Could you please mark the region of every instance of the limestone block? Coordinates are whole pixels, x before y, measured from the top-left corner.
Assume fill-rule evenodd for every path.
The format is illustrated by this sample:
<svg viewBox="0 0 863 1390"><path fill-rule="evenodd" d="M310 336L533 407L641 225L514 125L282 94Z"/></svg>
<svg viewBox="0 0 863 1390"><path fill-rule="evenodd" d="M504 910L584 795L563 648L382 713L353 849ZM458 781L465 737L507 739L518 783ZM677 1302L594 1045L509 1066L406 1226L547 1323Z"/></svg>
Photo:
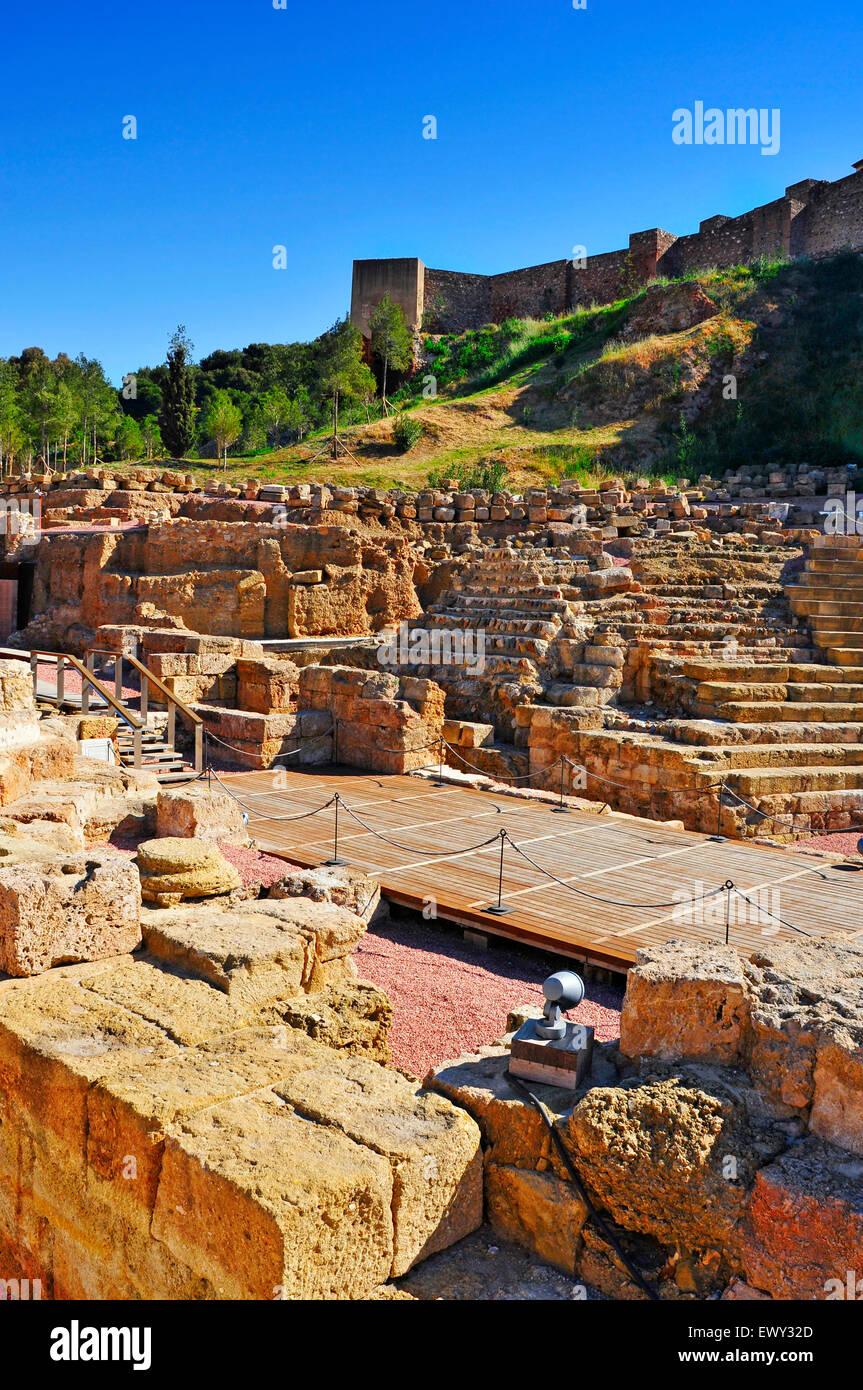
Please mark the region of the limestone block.
<svg viewBox="0 0 863 1390"><path fill-rule="evenodd" d="M277 1095L269 1093L225 1102L173 1124L166 1143L152 1223L152 1234L183 1262L195 1268L211 1282L220 1298L263 1299L345 1299L361 1297L389 1277L393 1262L393 1175L388 1159L355 1142L330 1124L311 1124Z"/></svg>
<svg viewBox="0 0 863 1390"><path fill-rule="evenodd" d="M266 897L273 899L308 897L317 902L329 902L354 912L366 923L386 915L387 909L386 902L382 904L379 879L349 866L322 866L309 869L290 868L283 878L270 885Z"/></svg>
<svg viewBox="0 0 863 1390"><path fill-rule="evenodd" d="M813 1132L841 1147L863 1157L863 1037L858 1033L856 1043L842 1031L838 1038L822 1043L818 1048L814 1071L814 1091L810 1123Z"/></svg>
<svg viewBox="0 0 863 1390"><path fill-rule="evenodd" d="M337 1128L349 1138L385 1158L392 1169L394 1241L391 1275L404 1274L414 1263L456 1242L478 1227L482 1220L482 1161L479 1130L470 1117L442 1097L430 1093L398 1073L358 1058L335 1061L296 1075L274 1089L302 1115Z"/></svg>
<svg viewBox="0 0 863 1390"><path fill-rule="evenodd" d="M143 924L147 946L155 955L200 976L242 1004L258 1007L346 978L342 964L366 929L363 920L344 908L303 898L279 901L265 900L223 908L214 906L182 908L146 913Z"/></svg>
<svg viewBox="0 0 863 1390"><path fill-rule="evenodd" d="M392 1018L392 1005L383 991L368 981L356 980L329 984L313 994L301 995L275 1006L266 1014L275 1025L280 1021L329 1047L381 1063L388 1063L390 1059L388 1036Z"/></svg>
<svg viewBox="0 0 863 1390"><path fill-rule="evenodd" d="M861 1045L863 1041L863 1003L859 983L863 968L863 950L854 946L834 946L819 940L798 943L771 942L762 946L752 955L748 968L752 990L751 1039L747 1049L750 1075L779 1114L812 1108L812 1127L829 1140L858 1150L861 1142L860 1099Z"/></svg>
<svg viewBox="0 0 863 1390"><path fill-rule="evenodd" d="M863 1290L858 1283L863 1264L863 1164L842 1150L811 1136L758 1172L742 1229L741 1243L744 1272L748 1283L778 1299L822 1300L848 1297L848 1274L852 1271L855 1288L850 1297L859 1298Z"/></svg>
<svg viewBox="0 0 863 1390"><path fill-rule="evenodd" d="M466 1109L479 1126L489 1161L500 1165L534 1168L547 1166L553 1156L552 1142L542 1118L508 1080L509 1048L496 1046L432 1067L423 1083ZM569 1113L574 1101L573 1093L553 1086L543 1086L543 1099L555 1118Z"/></svg>
<svg viewBox="0 0 863 1390"><path fill-rule="evenodd" d="M156 833L159 838L191 838L248 845L249 837L239 802L215 785L211 788L204 783L192 782L182 786L162 788L158 794L156 817Z"/></svg>
<svg viewBox="0 0 863 1390"><path fill-rule="evenodd" d="M81 987L148 1020L163 1029L168 1036L183 1046L191 1046L245 1026L254 1021L254 1014L202 980L177 976L166 970L162 962L136 959L133 963L87 977L81 981Z"/></svg>
<svg viewBox="0 0 863 1390"><path fill-rule="evenodd" d="M0 969L16 977L36 974L61 961L87 961L129 952L140 944L140 888L135 867L123 856L109 852L93 852L87 855L58 855L42 862L0 864Z"/></svg>
<svg viewBox="0 0 863 1390"><path fill-rule="evenodd" d="M160 1028L122 1007L81 988L80 976L65 979L65 970L32 980L10 982L0 989L0 1095L8 1108L37 1115L39 1126L62 1143L68 1165L83 1161L86 1136L86 1094L93 1082L116 1067L160 1056L178 1055L179 1049ZM74 969L114 969L113 959L103 963ZM124 955L118 962L128 964L130 958Z"/></svg>
<svg viewBox="0 0 863 1390"><path fill-rule="evenodd" d="M491 1164L486 1171L485 1189L487 1217L494 1230L504 1238L526 1247L548 1263L572 1274L581 1248L581 1234L587 1218L587 1209L570 1182L564 1181L550 1172L537 1172L527 1169Z"/></svg>
<svg viewBox="0 0 863 1390"><path fill-rule="evenodd" d="M138 846L137 861L141 877L141 893L144 900L166 908L183 900L213 896L229 892L241 886L241 880L237 871L211 842L177 837L164 837L143 842Z"/></svg>
<svg viewBox="0 0 863 1390"><path fill-rule="evenodd" d="M652 1055L672 1059L696 1058L732 1064L739 1060L749 1022L749 1006L744 965L737 951L733 947L676 940L662 946L638 951L636 967L629 972L621 1019L621 1051L631 1057Z"/></svg>
<svg viewBox="0 0 863 1390"><path fill-rule="evenodd" d="M295 707L299 681L299 670L293 662L269 658L255 660L241 659L237 662L238 702L242 708L268 714L273 711L288 711Z"/></svg>
<svg viewBox="0 0 863 1390"><path fill-rule="evenodd" d="M7 714L18 711L32 710L35 704L32 678L28 661L12 658L0 660L0 713Z"/></svg>
<svg viewBox="0 0 863 1390"><path fill-rule="evenodd" d="M623 1227L653 1236L664 1245L688 1250L715 1249L732 1259L735 1227L745 1207L748 1187L764 1154L750 1128L743 1093L746 1080L713 1070L681 1068L662 1080L628 1081L615 1088L594 1087L578 1104L570 1117L568 1130L578 1169L596 1201ZM782 1134L772 1133L773 1154L779 1152L785 1142ZM731 1157L734 1169L726 1168Z"/></svg>
<svg viewBox="0 0 863 1390"><path fill-rule="evenodd" d="M588 664L606 665L620 669L625 665L625 654L623 650L616 647L604 645L593 645L587 644L584 650L584 661Z"/></svg>

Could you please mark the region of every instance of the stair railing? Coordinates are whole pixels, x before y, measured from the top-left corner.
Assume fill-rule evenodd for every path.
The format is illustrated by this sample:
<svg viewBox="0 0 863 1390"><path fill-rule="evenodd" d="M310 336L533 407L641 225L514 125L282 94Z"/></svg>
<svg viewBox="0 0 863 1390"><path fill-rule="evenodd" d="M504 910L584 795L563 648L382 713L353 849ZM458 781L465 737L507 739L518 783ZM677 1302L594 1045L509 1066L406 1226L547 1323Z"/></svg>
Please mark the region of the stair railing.
<svg viewBox="0 0 863 1390"><path fill-rule="evenodd" d="M90 648L87 653L87 664L91 675L98 656L111 658L114 663L115 700L122 703L123 681L123 663L127 661L140 676L140 712L142 724L147 719L150 687L158 691L165 701L168 711L166 738L172 748L181 756L177 747L177 712L192 727L194 742L194 769L196 774L200 774L203 768L203 720L174 694L172 690L143 663L137 657L108 649Z"/></svg>
<svg viewBox="0 0 863 1390"><path fill-rule="evenodd" d="M70 654L33 649L28 652L21 651L21 659L29 660L35 698L52 700L59 706L65 702L65 674L68 666L81 677L82 685L80 701L81 714L89 714L91 689L95 691L114 713L132 729L134 766L139 769L142 765L142 747L143 721L103 684L84 663ZM43 664L54 663L56 667L56 686L54 695L38 694L38 671L40 660Z"/></svg>

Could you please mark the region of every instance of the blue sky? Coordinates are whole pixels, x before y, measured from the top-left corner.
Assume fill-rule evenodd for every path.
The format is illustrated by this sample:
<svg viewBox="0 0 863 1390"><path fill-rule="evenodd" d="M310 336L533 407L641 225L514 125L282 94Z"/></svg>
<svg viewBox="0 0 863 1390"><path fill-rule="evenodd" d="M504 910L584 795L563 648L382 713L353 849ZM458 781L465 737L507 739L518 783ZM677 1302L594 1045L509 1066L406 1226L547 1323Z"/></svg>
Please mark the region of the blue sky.
<svg viewBox="0 0 863 1390"><path fill-rule="evenodd" d="M348 307L353 257L418 255L430 266L491 273L567 256L579 244L592 254L625 245L629 232L658 224L680 235L715 213L738 214L804 177L841 178L863 154L860 88L863 24L860 0L690 0L591 0L575 11L570 0L288 0L284 11L265 0L150 0L148 4L43 2L7 8L3 23L3 97L0 123L0 356L30 345L99 357L113 380L138 366L163 360L170 331L183 321L201 356L216 348L314 337ZM772 157L751 146L678 146L671 139L672 111L700 100L712 105L781 109L781 149ZM287 270L273 269L272 247L287 247ZM437 117L438 139L421 138L426 115ZM137 117L137 140L121 138L126 115Z"/></svg>

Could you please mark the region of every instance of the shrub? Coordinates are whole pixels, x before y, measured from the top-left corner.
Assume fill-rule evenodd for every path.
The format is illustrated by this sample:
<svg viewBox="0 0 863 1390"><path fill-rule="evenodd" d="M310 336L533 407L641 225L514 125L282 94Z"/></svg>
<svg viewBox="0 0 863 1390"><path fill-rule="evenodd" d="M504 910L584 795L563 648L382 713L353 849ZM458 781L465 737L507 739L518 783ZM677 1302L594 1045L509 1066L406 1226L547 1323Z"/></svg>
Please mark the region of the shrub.
<svg viewBox="0 0 863 1390"><path fill-rule="evenodd" d="M405 412L400 412L395 419L393 426L393 441L399 452L406 453L415 446L423 434L423 426L421 422Z"/></svg>

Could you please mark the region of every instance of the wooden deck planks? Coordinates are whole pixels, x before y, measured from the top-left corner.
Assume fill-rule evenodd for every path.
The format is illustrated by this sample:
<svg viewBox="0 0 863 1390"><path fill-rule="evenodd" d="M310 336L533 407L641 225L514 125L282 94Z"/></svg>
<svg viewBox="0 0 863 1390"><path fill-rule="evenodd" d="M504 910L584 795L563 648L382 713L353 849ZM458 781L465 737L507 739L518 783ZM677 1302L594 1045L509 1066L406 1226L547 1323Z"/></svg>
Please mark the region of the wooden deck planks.
<svg viewBox="0 0 863 1390"><path fill-rule="evenodd" d="M801 932L846 941L863 931L863 874L847 873L818 858L665 828L660 824L574 812L558 816L545 804L459 787L434 785L422 778L324 771L240 773L224 780L250 816L249 829L260 848L308 866L327 861L334 851L334 807L303 819L290 819L321 806L337 792L343 801L339 814L339 855L351 864L379 875L388 898L419 909L433 900L438 917L622 970L634 961L636 949L677 936L709 940L725 939L726 893L693 908L682 918L680 897L696 897L731 880L757 904L750 907L732 894L731 941L746 952L770 939L796 939ZM497 899L501 832L504 828L535 864L505 844L502 901L510 910L506 916L492 916L482 910ZM758 914L759 906L782 917L788 925Z"/></svg>

